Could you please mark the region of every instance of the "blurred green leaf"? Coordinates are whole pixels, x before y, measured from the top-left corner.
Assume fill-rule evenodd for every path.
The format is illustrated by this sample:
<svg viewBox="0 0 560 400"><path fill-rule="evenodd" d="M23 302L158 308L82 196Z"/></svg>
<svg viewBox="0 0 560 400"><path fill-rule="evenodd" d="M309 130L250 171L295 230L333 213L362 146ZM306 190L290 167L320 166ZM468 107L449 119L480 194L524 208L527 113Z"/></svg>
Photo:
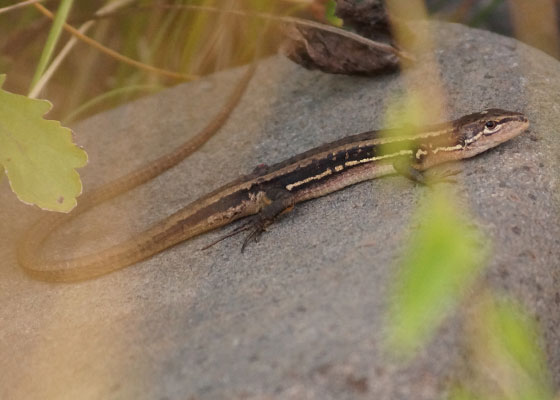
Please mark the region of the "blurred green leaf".
<svg viewBox="0 0 560 400"><path fill-rule="evenodd" d="M420 227L416 230L397 271L393 300L389 307L387 340L390 347L396 354L403 356L411 356L414 351L428 340L451 309L458 303L477 276L483 266L487 249L478 231L468 225L464 210L457 209L454 203L441 190L434 190L428 198L427 204L420 208L416 221L420 219Z"/></svg>
<svg viewBox="0 0 560 400"><path fill-rule="evenodd" d="M535 322L526 315L520 307L510 301L498 303L493 314L489 313L486 319L486 323L494 329L492 339L496 350L505 355L510 355L531 376L536 378L542 376L543 370L542 355L540 349L537 345L538 339Z"/></svg>
<svg viewBox="0 0 560 400"><path fill-rule="evenodd" d="M343 20L337 17L335 13L336 9L336 1L334 0L328 0L325 7L325 18L327 22L334 26L341 27L343 26Z"/></svg>
<svg viewBox="0 0 560 400"><path fill-rule="evenodd" d="M404 96L397 94L393 97L389 98L383 125L390 128L381 131L381 136L389 138L412 136L418 134L418 127L428 126L441 118L437 109L434 104L438 102L432 102L431 106L427 105L421 92L416 91L408 93ZM380 146L381 154L392 154L403 149L402 143L392 141L388 141ZM409 146L414 146L412 141Z"/></svg>
<svg viewBox="0 0 560 400"><path fill-rule="evenodd" d="M31 99L23 96L10 93L1 89L6 76L0 74L0 161L9 179L11 187L21 201L37 205L44 209L63 212L69 212L76 204L76 197L82 192L82 184L75 169L84 166L87 162L87 154L72 142L72 132L67 128L62 127L58 121L43 119L43 115L52 107L48 101Z"/></svg>
<svg viewBox="0 0 560 400"><path fill-rule="evenodd" d="M189 33L183 42L177 38L175 43L181 43L181 48L177 48L176 51L178 54L182 54L181 68L191 73L198 72L195 64L200 62L201 51L204 47L205 43L204 36L206 32L213 29L213 20L212 15L202 12L191 16L187 14L183 14L180 18L190 22L189 29ZM192 4L207 6L215 6L215 0L197 0ZM183 34L181 28L185 22L176 24L172 35L178 38Z"/></svg>
<svg viewBox="0 0 560 400"><path fill-rule="evenodd" d="M483 395L499 399L518 400L540 399L544 400L553 398L550 383L550 378L546 367L545 356L539 345L539 336L536 322L524 311L522 307L511 300L495 300L488 294L480 297L476 308L471 320L470 352L474 371L492 371L491 374L475 377L476 382L487 382L486 385L479 385L478 391L484 390Z"/></svg>

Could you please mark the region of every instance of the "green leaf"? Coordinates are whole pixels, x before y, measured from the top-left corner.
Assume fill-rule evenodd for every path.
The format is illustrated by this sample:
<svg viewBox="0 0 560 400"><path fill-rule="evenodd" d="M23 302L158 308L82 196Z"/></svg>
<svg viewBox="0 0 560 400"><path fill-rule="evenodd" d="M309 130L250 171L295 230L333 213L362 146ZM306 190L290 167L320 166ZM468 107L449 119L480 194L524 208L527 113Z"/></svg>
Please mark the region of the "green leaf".
<svg viewBox="0 0 560 400"><path fill-rule="evenodd" d="M82 186L79 176L75 169L84 166L87 162L87 154L72 142L72 133L70 129L62 127L58 121L43 119L43 115L53 106L47 101L30 99L24 96L13 94L1 89L6 76L0 74L0 163L4 168L10 182L11 188L22 202L35 204L41 208L54 211L68 212L77 205L76 197L81 194Z"/></svg>
<svg viewBox="0 0 560 400"><path fill-rule="evenodd" d="M325 18L330 24L334 26L341 27L343 26L343 20L337 17L335 13L336 9L336 4L335 0L328 0L325 6Z"/></svg>
<svg viewBox="0 0 560 400"><path fill-rule="evenodd" d="M387 338L387 343L398 356L411 356L415 350L429 340L448 312L458 303L477 276L482 267L487 250L480 235L463 216L464 210L458 209L444 193L434 189L425 206L420 208L416 220L420 220L420 226L415 233L397 270L392 300L389 308Z"/></svg>
<svg viewBox="0 0 560 400"><path fill-rule="evenodd" d="M473 370L478 371L490 370L495 372L491 376L492 380L488 387L499 389L504 399L514 399L519 400L540 399L544 400L553 398L550 382L550 376L546 368L545 356L539 344L539 333L536 321L518 304L512 300L504 299L497 300L488 294L479 297L477 306L470 322L472 334L470 338ZM487 389L485 394L489 395L492 391Z"/></svg>

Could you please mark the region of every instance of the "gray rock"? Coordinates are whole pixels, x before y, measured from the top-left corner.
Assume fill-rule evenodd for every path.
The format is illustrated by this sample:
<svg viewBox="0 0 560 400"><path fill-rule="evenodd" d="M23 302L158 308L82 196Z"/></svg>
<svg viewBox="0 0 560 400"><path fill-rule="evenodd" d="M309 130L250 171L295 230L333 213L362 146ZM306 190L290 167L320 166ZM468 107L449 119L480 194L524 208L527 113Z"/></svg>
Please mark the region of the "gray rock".
<svg viewBox="0 0 560 400"><path fill-rule="evenodd" d="M0 309L0 398L7 399L124 399L221 399L225 398L316 399L432 399L441 394L461 361L456 320L448 322L428 348L406 366L389 359L381 346L384 313L396 258L401 254L411 230L411 215L428 191L399 177L391 177L361 184L301 205L241 254L239 237L227 240L204 252L198 250L228 230L210 233L179 245L137 265L96 280L70 285L48 284L27 279L15 262L14 243L24 227L40 213L17 202L4 179L1 184ZM560 66L556 60L511 39L457 25L434 24L438 45L436 56L448 96L452 118L490 106L525 111L532 123L531 131L497 148L461 164L459 193L494 246L487 274L491 283L516 297L540 320L550 370L557 386L560 382L560 238L558 169L560 149ZM263 61L244 99L221 133L179 166L135 190L78 218L49 242L50 253L72 256L110 245L160 219L207 192L262 163L273 163L326 141L382 126L388 98L404 91L403 76L393 75L377 79L328 75L306 71L277 56ZM212 117L242 71L234 69L195 83L182 85L91 118L75 127L78 142L87 149L91 164L81 171L87 190L175 147ZM410 78L422 77L421 62Z"/></svg>

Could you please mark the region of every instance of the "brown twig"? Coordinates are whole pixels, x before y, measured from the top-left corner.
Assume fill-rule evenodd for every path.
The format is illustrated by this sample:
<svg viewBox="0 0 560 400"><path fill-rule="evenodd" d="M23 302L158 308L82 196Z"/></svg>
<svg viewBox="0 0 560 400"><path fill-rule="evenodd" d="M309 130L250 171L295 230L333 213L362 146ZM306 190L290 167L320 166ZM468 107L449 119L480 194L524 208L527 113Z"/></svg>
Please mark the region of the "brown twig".
<svg viewBox="0 0 560 400"><path fill-rule="evenodd" d="M246 17L253 17L275 21L282 23L293 24L313 28L335 34L360 43L371 48L394 54L403 59L414 61L414 57L408 53L391 45L373 40L340 28L309 20L295 17L273 15L268 13L234 10L229 9L225 10L210 6L182 5L155 5L151 6L138 6L127 9L141 11L145 9L151 9L155 8L164 9L187 10L220 13L226 13ZM125 9L113 13L109 13L95 18L106 18L123 13Z"/></svg>
<svg viewBox="0 0 560 400"><path fill-rule="evenodd" d="M40 2L45 0L26 0L28 1L23 1L19 3L13 5L0 8L0 14L15 10L16 9Z"/></svg>
<svg viewBox="0 0 560 400"><path fill-rule="evenodd" d="M166 70L145 64L125 56L111 49L104 46L80 32L72 26L65 23L64 25L64 29L79 39L102 52L120 61L136 67L143 70L154 73L171 78L186 81L193 80L199 78L196 75L182 74ZM50 19L54 18L53 14L46 8L39 4L35 3L34 5L39 11Z"/></svg>

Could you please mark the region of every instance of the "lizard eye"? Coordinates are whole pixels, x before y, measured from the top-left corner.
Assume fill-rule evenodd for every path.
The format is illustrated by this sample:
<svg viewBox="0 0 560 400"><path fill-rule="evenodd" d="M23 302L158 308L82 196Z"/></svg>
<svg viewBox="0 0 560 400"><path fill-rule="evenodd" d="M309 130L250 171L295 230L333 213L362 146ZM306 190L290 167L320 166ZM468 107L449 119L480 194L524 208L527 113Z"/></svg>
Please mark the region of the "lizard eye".
<svg viewBox="0 0 560 400"><path fill-rule="evenodd" d="M499 126L496 121L490 120L491 121L487 121L484 126L484 134L490 134L497 130L497 129Z"/></svg>

